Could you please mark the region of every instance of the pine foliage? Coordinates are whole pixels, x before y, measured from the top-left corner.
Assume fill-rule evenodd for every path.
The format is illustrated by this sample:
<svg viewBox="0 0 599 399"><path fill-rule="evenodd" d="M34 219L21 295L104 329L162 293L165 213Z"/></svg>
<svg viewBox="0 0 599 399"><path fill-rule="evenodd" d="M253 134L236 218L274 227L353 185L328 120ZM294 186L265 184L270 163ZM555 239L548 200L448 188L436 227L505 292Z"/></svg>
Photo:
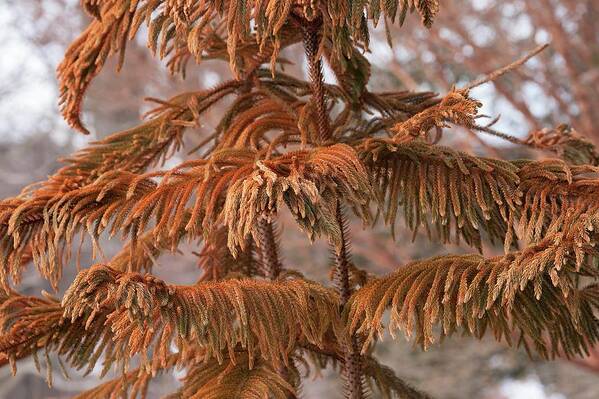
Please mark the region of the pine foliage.
<svg viewBox="0 0 599 399"><path fill-rule="evenodd" d="M584 230L593 231L593 222L596 218L597 168L592 165L570 165L561 160L553 159L538 161L519 160L511 161L476 157L447 147L432 145L419 141L402 142L386 139L372 139L364 142L360 152L367 167L373 171L373 179L387 223L392 224L397 220L399 208L403 208L404 220L414 232L422 225L431 233L429 225L433 224L438 236L445 242L449 242L453 231L456 243L462 237L469 244L481 250L483 230L491 241L504 240L506 248L510 248L516 236L529 243L537 242L553 229L560 231L565 218L579 226L579 242L589 241ZM587 219L586 225L572 217L573 212Z"/></svg>
<svg viewBox="0 0 599 399"><path fill-rule="evenodd" d="M524 345L530 352L535 351L543 357L551 358L561 354L568 356L585 355L589 346L597 342L597 322L593 313L593 304L585 292L585 288L577 288L571 274L575 269L576 265L566 265L552 276L543 269L554 259L534 260L534 254L509 254L504 257L489 259L476 255L456 256L444 256L407 265L392 275L373 281L364 287L348 306L351 328L368 335L367 344L381 329L381 319L386 308L391 308L390 330L392 334L399 328L409 336L416 330L416 341L425 348L435 341L434 326L439 323L441 337L460 331L481 338L487 330L493 331L497 339L505 339L509 345ZM592 265L586 274L596 277L596 265ZM512 338L513 333L518 335L517 342Z"/></svg>
<svg viewBox="0 0 599 399"><path fill-rule="evenodd" d="M337 313L337 299L333 293L319 285L302 280L292 280L275 283L252 280L233 280L199 283L195 286L181 287L169 286L149 275L145 276L133 273L119 273L101 264L80 273L65 295L62 303L64 320L89 325L98 317L105 318L106 329L113 343L122 346L117 349L129 357L140 352L145 359L150 350L155 356L168 358L171 340L184 351L188 342L205 349L204 357L213 357L221 362L226 354L233 358L235 349L239 344L247 351L250 366L256 357L260 356L276 366L287 361L287 355L299 339L318 345L329 330L339 334L340 328ZM275 313L270 310L272 302L290 310L285 313Z"/></svg>
<svg viewBox="0 0 599 399"><path fill-rule="evenodd" d="M169 398L299 398L303 379L331 364L344 377L346 398L428 398L375 359L372 352L384 334L385 312L392 336L401 331L425 349L455 332L480 338L488 333L514 347L524 347L530 355L546 358L583 356L599 339L598 308L599 155L592 143L566 126L540 130L523 141L479 124L481 103L470 96L470 89L500 77L542 50L543 46L517 61L442 97L430 92L373 92L368 85L372 72L367 56L370 26L404 23L407 14L414 11L428 28L441 8L437 0L203 0L81 0L92 22L69 48L58 70L62 113L72 128L87 132L81 117L85 92L111 56L117 55L119 68L124 67L126 45L146 25L149 49L175 74L185 75L188 62L227 62L234 77L209 89L183 93L166 100L151 99L156 105L141 125L110 135L63 159L64 166L42 183L25 188L20 195L0 201L0 367L10 365L15 373L18 361L32 355L39 369L44 363L50 385L54 362L66 373L68 367L89 373L100 365L103 377L116 372L117 376L77 398L145 397L151 382L159 373L184 372L182 387ZM387 276L372 276L351 258L349 218L358 218L367 228L381 218L396 236L401 222L415 235L422 228L432 240L467 244L480 252L472 255L450 255L410 262ZM332 246L334 289L311 280L283 261L277 219L285 210L312 241L324 237ZM77 245L90 238L97 258L103 236L120 236L126 244L115 256L92 266L76 262L82 269L61 299L45 293L40 297L23 295L17 290L24 270L31 262L57 292L64 267L70 264ZM445 134L459 135L463 129L491 134L525 147L551 154L550 159L508 160L483 157L438 144ZM151 275L163 252L176 253L183 242L196 245L201 278L192 285L171 285ZM205 114L218 104L223 113L220 121L177 166L166 168L166 161L184 148L185 136L203 124ZM291 61L280 56L283 49L301 43L306 53L309 81L285 73L282 66ZM503 256L485 257L482 250L492 244L504 245ZM329 65L337 81L329 85L323 80L323 61Z"/></svg>
<svg viewBox="0 0 599 399"><path fill-rule="evenodd" d="M284 379L271 364L262 360L250 367L246 359L239 359L234 363L226 363L220 364L215 362L206 364L199 364L189 369L188 375L184 380L182 389L171 398L199 398L216 399L230 397L245 399L260 399L269 397L275 399L287 399L289 395L295 393L295 388Z"/></svg>

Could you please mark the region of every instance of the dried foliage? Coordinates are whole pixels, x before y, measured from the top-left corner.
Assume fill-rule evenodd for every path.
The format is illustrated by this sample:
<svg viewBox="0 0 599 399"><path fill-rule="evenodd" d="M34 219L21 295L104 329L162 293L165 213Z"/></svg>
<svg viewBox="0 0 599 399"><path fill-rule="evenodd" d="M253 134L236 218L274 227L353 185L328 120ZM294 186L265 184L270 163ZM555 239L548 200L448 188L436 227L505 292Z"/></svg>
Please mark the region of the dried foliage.
<svg viewBox="0 0 599 399"><path fill-rule="evenodd" d="M498 340L503 338L512 345L512 334L519 333L519 339L513 344L524 345L530 351L534 350L543 357L552 358L560 354L569 356L584 355L590 345L595 344L599 338L599 327L593 313L593 304L585 297L584 288L575 290L575 280L571 274L577 268L567 263L551 273L546 270L548 265L555 267L554 260L540 250L536 254L526 253L509 254L499 258L489 259L474 255L440 257L407 265L392 275L370 282L352 300L348 308L351 327L361 333L369 333L367 343L374 338L375 333L381 333L381 319L385 310L391 308L390 330L393 335L396 329L404 330L409 337L416 330L416 341L425 348L434 342L434 325L440 323L442 338L459 330L480 338L488 330L492 331ZM596 264L592 264L579 271L597 278Z"/></svg>
<svg viewBox="0 0 599 399"><path fill-rule="evenodd" d="M528 243L535 243L552 231L562 231L569 227L565 220L573 222L575 226L584 226L579 232L577 243L589 242L584 229L592 230L592 226L572 218L573 213L595 221L597 205L594 200L597 190L599 169L591 165L569 165L558 159L538 161L519 160L509 161L472 156L446 147L433 145L420 141L401 143L386 139L367 140L360 151L368 168L374 171L373 177L383 208L386 222L391 224L395 222L399 208L403 207L404 219L410 228L415 231L422 225L431 233L429 225L433 224L438 237L445 242L449 242L453 231L457 243L462 236L468 244L482 250L483 231L491 242L503 239L507 251L514 243L515 236Z"/></svg>
<svg viewBox="0 0 599 399"><path fill-rule="evenodd" d="M469 128L475 127L475 119L478 109L482 104L477 101L470 99L467 91L455 91L448 94L441 100L439 104L428 108L407 120L399 122L391 129L395 134L395 141L400 142L410 141L419 137L426 137L432 128L436 128L437 132L451 123Z"/></svg>
<svg viewBox="0 0 599 399"><path fill-rule="evenodd" d="M333 45L335 56L345 55L354 45L367 46L369 41L367 24L369 19L376 23L383 15L386 21L403 21L408 10L418 10L425 25L430 26L438 10L438 0L394 0L385 2L357 0L349 2L338 0L330 1L278 0L261 1L251 0L232 1L214 0L195 2L184 0L167 1L163 0L122 1L114 0L100 3L93 0L82 0L83 6L95 19L78 39L69 48L59 70L61 85L61 100L65 119L75 128L86 131L80 119L81 106L86 89L111 55L119 54L119 69L123 65L127 41L134 38L141 25L145 22L148 27L148 46L161 57L172 57L171 62L177 66L181 58L192 57L198 61L208 59L227 59L235 72L250 65L261 64L265 58L271 58L274 63L281 47L298 40L295 16L309 20L319 19L323 20L323 32Z"/></svg>
<svg viewBox="0 0 599 399"><path fill-rule="evenodd" d="M106 373L113 362L122 362L125 367L131 357L139 353L144 368L159 370L171 363L170 353L173 342L185 357L201 347L201 359L215 359L220 363L226 358L235 359L236 348L240 345L248 359L245 363L251 368L254 361L267 361L274 366L287 362L289 353L299 341L321 346L327 331L341 335L340 321L337 314L338 302L334 294L319 285L303 280L292 280L277 282L264 282L252 280L232 280L200 283L195 286L176 287L167 285L151 276L144 276L133 273L120 273L102 265L81 272L65 295L61 305L54 299L40 299L15 295L5 301L0 309L2 324L2 351L13 362L42 348L47 351L53 350L64 356L75 366L92 368L102 356ZM273 302L290 311L283 313L274 313L271 309Z"/></svg>
<svg viewBox="0 0 599 399"><path fill-rule="evenodd" d="M563 126L518 140L478 124L480 102L471 98L468 90L512 71L545 47L540 47L519 60L441 98L429 92L372 92L367 88L372 69L361 51L369 47L369 24L403 22L408 11L417 11L426 27L431 25L439 9L438 0L350 1L83 0L82 4L93 20L87 29L72 45L59 69L62 109L69 124L85 132L80 113L86 89L111 55L119 54L121 67L127 43L145 22L151 51L166 61L172 73L183 73L189 60L228 62L235 78L207 90L185 93L158 104L142 125L111 135L65 159L65 166L47 180L0 204L0 367L44 351L51 383L51 351L74 367L91 372L100 361L104 375L117 368L121 376L79 396L85 398L143 397L156 374L184 368L183 386L171 398L295 398L301 395L302 372L334 365L344 377L346 398L362 399L371 391L384 398L427 398L371 356L389 309L391 333L401 329L425 348L441 337L460 332L480 338L486 333L546 358L583 355L599 340L597 251L599 220L599 175L597 151L590 142ZM409 263L387 277L372 276L352 261L348 217L358 217L369 227L376 211L392 229L401 220L415 233L423 226L431 239L466 243L482 252L484 244L503 243L504 256L452 255ZM98 256L101 237L120 235L128 241L114 258L81 271L62 298L24 296L15 291L25 267L31 261L56 289L78 237L90 237ZM326 237L332 248L334 290L309 280L282 260L276 219L284 208L311 240ZM438 145L438 140L455 126L493 134L519 144L551 152L562 159L504 160L481 157ZM203 245L198 254L202 277L193 285L175 286L159 280L150 273L163 252L176 252L183 241ZM184 134L202 125L205 112L218 103L225 109L220 123L190 153L196 156L166 170L163 163L182 148ZM310 78L308 82L283 72L281 50L300 41L304 45ZM334 85L323 81L323 58L337 77Z"/></svg>
<svg viewBox="0 0 599 399"><path fill-rule="evenodd" d="M295 388L279 375L276 369L269 363L262 360L250 367L246 359L237 359L237 361L220 364L215 362L204 364L199 364L189 369L188 375L184 380L182 389L177 393L171 396L172 399L179 398L205 398L216 399L230 397L245 399L260 399L269 397L275 399L287 399L289 395L295 392Z"/></svg>
<svg viewBox="0 0 599 399"><path fill-rule="evenodd" d="M0 338L0 351L11 364L14 374L16 370L16 360L38 353L37 351L48 347L56 335L62 333L60 322L62 315L62 311L57 300L49 296L45 298L24 297L15 293L1 299L0 308L0 315L2 336Z"/></svg>
<svg viewBox="0 0 599 399"><path fill-rule="evenodd" d="M543 129L539 131L532 132L524 143L533 147L555 153L558 157L563 159L570 163L577 165L583 165L587 164L599 166L599 156L593 143L586 139L581 135L566 125L561 125L554 129Z"/></svg>
<svg viewBox="0 0 599 399"><path fill-rule="evenodd" d="M301 280L292 280L276 283L251 280L233 280L199 283L195 286L181 287L169 286L151 276L117 272L104 266L96 266L88 270L81 272L63 298L64 318L91 324L98 314L106 313L106 323L114 335L111 340L116 343L122 342L124 351L130 356L136 353L142 353L144 359L149 350L148 345L154 345L154 356L168 352L172 338L183 350L189 342L205 349L205 358L216 357L220 362L226 354L234 358L235 347L240 343L248 353L250 366L258 355L275 365L287 361L287 354L294 347L296 340L303 339L318 346L327 330L340 331L336 314L337 299L330 291L316 284ZM270 310L272 302L290 310L285 313L274 313Z"/></svg>

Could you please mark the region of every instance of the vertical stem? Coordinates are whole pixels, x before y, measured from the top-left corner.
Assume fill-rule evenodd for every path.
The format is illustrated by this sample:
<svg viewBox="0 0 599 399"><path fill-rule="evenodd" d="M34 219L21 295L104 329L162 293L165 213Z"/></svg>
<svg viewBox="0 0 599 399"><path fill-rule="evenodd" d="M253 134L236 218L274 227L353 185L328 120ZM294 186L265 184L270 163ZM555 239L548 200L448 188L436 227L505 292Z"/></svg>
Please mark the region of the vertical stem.
<svg viewBox="0 0 599 399"><path fill-rule="evenodd" d="M324 142L331 138L330 128L326 103L324 84L324 79L321 58L318 53L320 40L319 37L323 21L319 18L313 21L305 21L302 26L303 32L304 49L307 57L309 74L311 84L312 96L318 114L317 118L317 122L319 133L319 141Z"/></svg>
<svg viewBox="0 0 599 399"><path fill-rule="evenodd" d="M351 295L352 291L349 274L350 270L349 240L347 223L342 205L338 201L336 212L337 222L341 229L341 248L335 253L336 266L334 282L338 291L340 298L340 305L341 311L345 307ZM360 350L357 336L353 335L350 338L349 346L346 350L345 355L343 372L346 383L346 394L348 399L364 399L363 374Z"/></svg>
<svg viewBox="0 0 599 399"><path fill-rule="evenodd" d="M304 21L303 28L304 47L308 61L309 73L311 81L312 95L318 114L319 142L326 142L332 138L325 98L324 81L322 66L322 61L318 54L319 44L319 37L322 26L322 19L317 19L313 21ZM341 310L345 307L352 293L349 276L350 258L347 225L341 203L337 203L336 217L342 233L341 237L342 245L335 255L336 264L335 279L335 284L339 293ZM350 339L349 347L346 348L343 371L346 382L346 397L350 399L360 399L364 397L361 357L357 338L354 334Z"/></svg>
<svg viewBox="0 0 599 399"><path fill-rule="evenodd" d="M260 257L260 268L263 275L267 278L275 281L279 276L282 270L282 265L280 259L277 240L273 223L263 216L259 221L257 226L258 238L257 245ZM282 378L291 383L289 369L283 365L278 371ZM289 399L297 399L296 395L290 392L287 397ZM290 362L294 362L292 358Z"/></svg>
<svg viewBox="0 0 599 399"><path fill-rule="evenodd" d="M282 267L279 256L277 242L274 231L273 223L265 218L261 218L257 225L258 237L258 248L260 252L262 274L266 277L273 280L277 279L282 269Z"/></svg>
<svg viewBox="0 0 599 399"><path fill-rule="evenodd" d="M340 298L340 306L343 307L347 304L351 295L351 291L349 271L350 263L348 247L349 245L349 239L347 229L347 224L345 220L344 211L340 203L337 203L336 215L336 219L341 229L341 247L335 254L336 267L335 276L335 284L339 292Z"/></svg>

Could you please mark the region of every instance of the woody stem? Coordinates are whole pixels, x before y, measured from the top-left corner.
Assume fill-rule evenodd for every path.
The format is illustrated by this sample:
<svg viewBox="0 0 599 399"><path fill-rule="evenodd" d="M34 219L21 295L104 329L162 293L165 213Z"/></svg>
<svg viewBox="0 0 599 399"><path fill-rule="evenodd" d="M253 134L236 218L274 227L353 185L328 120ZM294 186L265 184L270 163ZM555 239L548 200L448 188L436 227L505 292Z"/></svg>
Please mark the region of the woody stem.
<svg viewBox="0 0 599 399"><path fill-rule="evenodd" d="M341 244L335 253L336 267L334 277L334 282L340 297L340 307L341 311L344 309L352 293L352 288L350 282L350 262L349 245L348 228L342 205L338 201L336 212L337 223L339 224L341 232ZM346 384L346 395L348 399L360 399L364 398L363 381L362 358L360 352L358 337L355 334L349 337L349 344L346 350L344 358L344 366L343 370Z"/></svg>
<svg viewBox="0 0 599 399"><path fill-rule="evenodd" d="M312 99L316 108L317 114L318 138L320 142L325 142L331 138L331 134L327 109L322 61L319 52L320 34L323 21L319 18L313 21L306 21L302 24L303 36L303 42L308 64L308 69L311 85Z"/></svg>
<svg viewBox="0 0 599 399"><path fill-rule="evenodd" d="M277 241L275 236L273 224L272 222L265 218L261 218L258 223L257 229L258 235L258 241L257 243L261 259L261 270L263 275L268 278L273 280L277 279L282 269L282 266L279 257Z"/></svg>
<svg viewBox="0 0 599 399"><path fill-rule="evenodd" d="M260 257L260 267L262 274L265 277L272 280L276 280L279 276L282 270L282 265L280 259L278 245L275 230L274 223L263 216L259 221L257 227L257 244ZM289 370L286 366L279 367L279 374L287 381L291 383ZM290 392L287 396L288 399L297 399L296 395ZM294 362L292 358L290 362Z"/></svg>
<svg viewBox="0 0 599 399"><path fill-rule="evenodd" d="M312 100L316 107L319 142L324 143L332 138L326 103L324 79L321 58L318 52L323 20L319 18L313 21L304 21L303 28L304 47L308 63L309 74L311 82ZM350 261L347 225L342 205L338 201L336 212L337 222L341 231L341 246L336 249L335 258L336 263L335 278L335 284L340 297L341 312L347 303L352 292L350 281ZM364 398L362 367L358 340L355 335L350 337L350 341L344 356L344 366L343 370L346 383L346 397L350 399L360 399Z"/></svg>

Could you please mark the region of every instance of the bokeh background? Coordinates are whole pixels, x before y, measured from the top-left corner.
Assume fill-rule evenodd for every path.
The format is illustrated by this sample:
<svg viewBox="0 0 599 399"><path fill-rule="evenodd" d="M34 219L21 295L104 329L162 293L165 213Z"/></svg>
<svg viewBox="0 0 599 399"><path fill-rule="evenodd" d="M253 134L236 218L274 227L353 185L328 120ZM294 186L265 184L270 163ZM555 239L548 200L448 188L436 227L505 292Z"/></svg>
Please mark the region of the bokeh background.
<svg viewBox="0 0 599 399"><path fill-rule="evenodd" d="M567 123L598 144L599 140L599 0L456 0L443 2L440 16L430 32L424 29L411 17L403 28L393 28L394 48L387 48L383 31L375 33L369 57L374 64L372 87L381 90L432 90L442 94L515 59L540 44L549 42L552 47L522 67L491 84L476 89L472 95L484 102L483 114L500 118L495 128L521 138L536 130ZM143 34L129 46L124 71L118 75L110 64L93 84L85 103L85 120L94 134L86 138L70 130L59 116L55 70L66 48L88 22L77 0L0 0L0 198L16 195L26 185L42 180L59 167L58 158L69 154L93 140L135 125L149 108L144 97L166 98L179 91L211 86L228 76L226 65L207 63L189 70L185 81L169 77L161 62L149 55ZM386 338L378 350L383 362L395 368L399 375L438 398L528 399L599 398L599 351L584 359L541 362L491 339L452 338L424 353L405 340ZM354 262L376 273L387 273L411 260L449 252L464 252L466 248L436 245L419 236L412 242L410 233L401 231L394 242L382 226L367 232L357 226L353 230ZM77 371L69 371L70 380L55 372L53 388L48 388L43 375L39 375L31 362L21 360L17 377L9 377L9 370L0 369L0 398L67 398L98 383L96 371L83 379ZM327 280L330 260L324 243L309 244L283 216L281 224L285 261L302 269L310 278ZM535 156L514 145L467 131L453 131L445 134L445 143L473 153L504 157ZM199 276L192 244L176 255L162 256L155 272L170 283L191 283ZM342 390L328 370L318 380L304 382L305 397L340 398ZM158 398L176 388L180 375L167 375L151 386L150 398ZM189 149L218 121L219 108L212 109L203 126L185 136ZM30 270L20 289L32 295L50 287ZM306 73L300 48L290 49L289 57L300 61L289 68L291 73ZM104 241L103 248L107 258L119 248L119 240ZM72 266L65 274L65 285L72 280L76 270ZM176 163L187 156L183 151L172 161Z"/></svg>

